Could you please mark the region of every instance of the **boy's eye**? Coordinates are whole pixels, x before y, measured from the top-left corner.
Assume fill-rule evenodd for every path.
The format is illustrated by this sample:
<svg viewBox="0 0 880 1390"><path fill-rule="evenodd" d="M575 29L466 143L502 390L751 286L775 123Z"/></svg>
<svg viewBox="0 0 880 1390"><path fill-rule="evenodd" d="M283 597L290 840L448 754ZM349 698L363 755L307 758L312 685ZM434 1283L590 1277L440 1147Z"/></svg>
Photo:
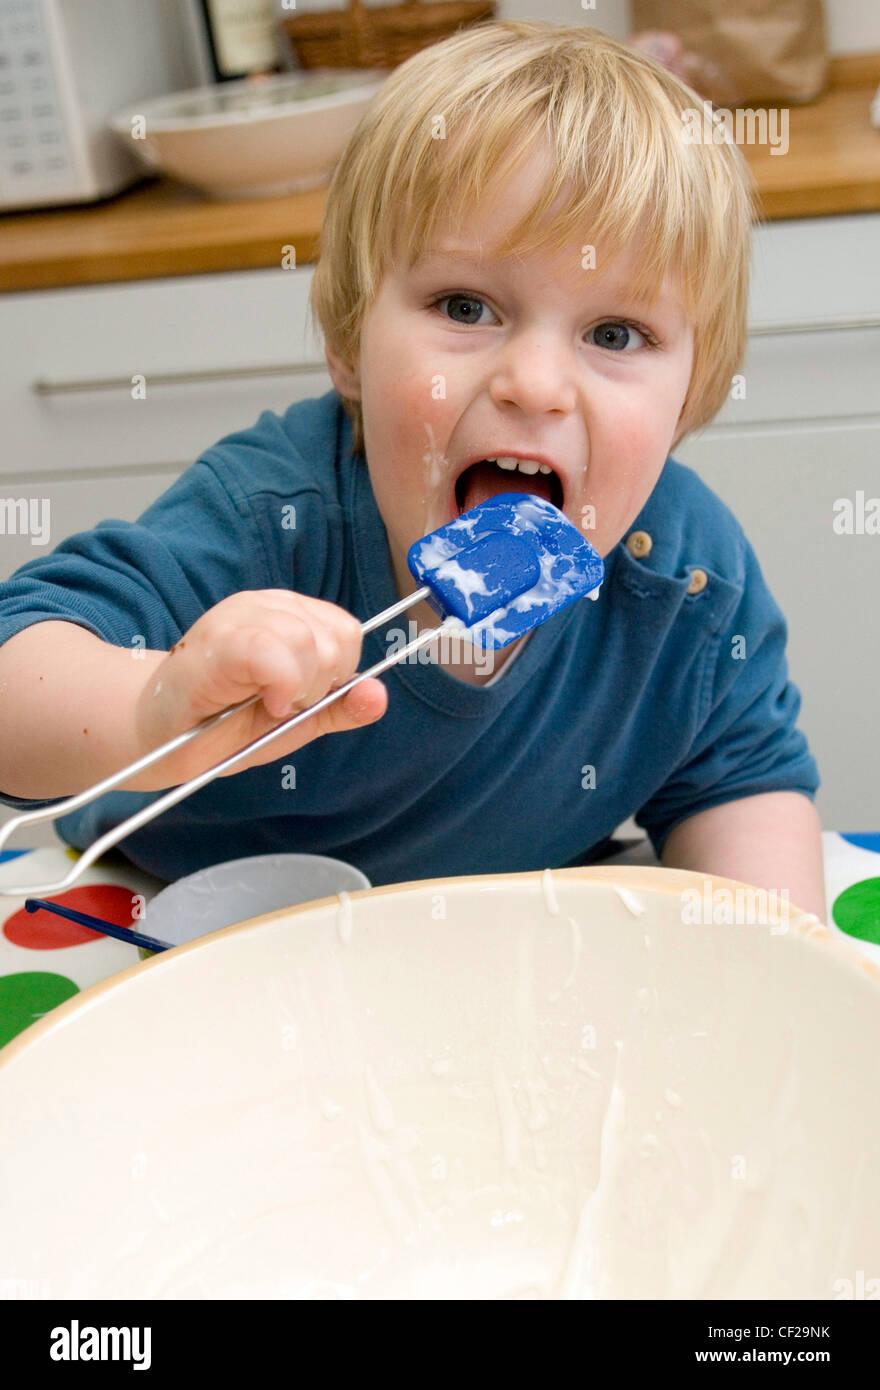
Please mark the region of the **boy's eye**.
<svg viewBox="0 0 880 1390"><path fill-rule="evenodd" d="M655 346L656 342L647 331L638 328L630 322L614 321L604 321L591 329L590 338L595 345L617 352L632 350L645 346ZM497 323L494 313L482 299L476 295L461 293L443 296L433 301L433 306L446 313L451 320L457 323L487 327L487 322L482 317L484 311L492 315L492 319Z"/></svg>
<svg viewBox="0 0 880 1390"><path fill-rule="evenodd" d="M608 321L597 325L592 331L592 340L598 346L607 348L613 351L623 351L645 345L647 338L633 325L615 321Z"/></svg>
<svg viewBox="0 0 880 1390"><path fill-rule="evenodd" d="M450 316L454 322L469 324L479 323L481 311L485 309L491 313L484 301L473 295L456 294L443 297L435 302L435 306L441 309L443 305L450 306Z"/></svg>

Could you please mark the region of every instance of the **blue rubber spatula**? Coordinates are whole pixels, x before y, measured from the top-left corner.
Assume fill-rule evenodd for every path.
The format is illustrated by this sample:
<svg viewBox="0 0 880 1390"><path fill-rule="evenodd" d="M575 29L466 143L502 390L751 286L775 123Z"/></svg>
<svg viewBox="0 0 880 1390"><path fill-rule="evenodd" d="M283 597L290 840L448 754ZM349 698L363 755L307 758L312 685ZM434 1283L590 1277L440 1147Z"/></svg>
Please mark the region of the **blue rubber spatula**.
<svg viewBox="0 0 880 1390"><path fill-rule="evenodd" d="M497 495L414 543L407 554L410 572L426 586L407 600L408 604L424 597L442 617L456 616L475 646L497 648L504 647L581 597L596 599L604 576L604 562L593 547L551 502L528 494L506 493Z"/></svg>
<svg viewBox="0 0 880 1390"><path fill-rule="evenodd" d="M44 895L65 890L106 850L259 749L340 698L361 681L380 674L446 632L464 633L479 647L502 648L582 596L596 597L605 572L601 556L553 504L528 494L506 493L488 500L416 542L407 554L410 570L423 586L361 625L364 635L425 599L443 619L439 626L420 633L415 639L209 769L165 793L98 839L79 857L63 880L50 885L0 886L0 896ZM190 740L263 698L257 693L245 701L207 719L94 786L53 806L15 816L0 830L0 851L15 830L71 813L98 798L186 744Z"/></svg>

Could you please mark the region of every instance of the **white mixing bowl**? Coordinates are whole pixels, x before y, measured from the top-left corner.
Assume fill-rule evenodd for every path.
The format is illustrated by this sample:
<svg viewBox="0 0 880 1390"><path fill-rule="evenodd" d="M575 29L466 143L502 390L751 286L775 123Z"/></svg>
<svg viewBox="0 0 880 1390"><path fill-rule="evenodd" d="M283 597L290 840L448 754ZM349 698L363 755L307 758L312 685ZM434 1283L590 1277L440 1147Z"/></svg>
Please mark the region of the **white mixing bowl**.
<svg viewBox="0 0 880 1390"><path fill-rule="evenodd" d="M318 69L302 73L285 73L256 82L248 79L172 94L137 103L115 114L107 124L149 166L197 187L215 199L240 199L276 196L308 189L328 182L334 168L367 105L388 77L387 70Z"/></svg>
<svg viewBox="0 0 880 1390"><path fill-rule="evenodd" d="M39 1282L49 1298L834 1298L842 1282L880 1271L880 1213L875 1184L880 1155L880 970L802 913L783 925L696 923L683 891L710 903L741 885L663 869L605 866L537 874L415 882L265 915L156 957L85 991L21 1035L0 1053L0 1273Z"/></svg>

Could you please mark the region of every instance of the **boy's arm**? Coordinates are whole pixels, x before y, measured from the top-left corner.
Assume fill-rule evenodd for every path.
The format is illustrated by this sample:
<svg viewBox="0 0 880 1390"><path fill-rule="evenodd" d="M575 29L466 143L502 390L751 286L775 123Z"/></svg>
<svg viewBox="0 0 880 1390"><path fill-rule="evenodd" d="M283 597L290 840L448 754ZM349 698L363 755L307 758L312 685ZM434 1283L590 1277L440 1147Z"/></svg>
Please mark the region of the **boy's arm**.
<svg viewBox="0 0 880 1390"><path fill-rule="evenodd" d="M165 651L135 651L110 645L82 626L68 621L46 620L23 629L0 646L0 790L9 797L45 800L71 796L116 772L149 751L138 744L134 714L137 699L150 674L167 657ZM167 759L122 785L121 790L154 790L174 783L156 770L166 768Z"/></svg>
<svg viewBox="0 0 880 1390"><path fill-rule="evenodd" d="M778 791L743 797L698 812L675 825L669 833L662 848L661 861L664 867L686 869L725 877L766 889L788 889L789 906L815 914L824 924L826 914L821 825L814 803L804 794L791 791Z"/></svg>

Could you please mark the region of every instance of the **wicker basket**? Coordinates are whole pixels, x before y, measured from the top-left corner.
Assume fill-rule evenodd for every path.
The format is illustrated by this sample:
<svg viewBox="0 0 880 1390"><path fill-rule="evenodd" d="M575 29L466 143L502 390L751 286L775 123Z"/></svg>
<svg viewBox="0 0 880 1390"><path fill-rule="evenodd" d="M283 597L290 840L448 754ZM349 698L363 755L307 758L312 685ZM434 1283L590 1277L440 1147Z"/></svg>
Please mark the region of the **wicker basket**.
<svg viewBox="0 0 880 1390"><path fill-rule="evenodd" d="M350 0L347 9L303 14L280 19L281 29L288 37L294 54L303 68L326 67L395 67L413 54L453 34L456 30L495 17L495 4L476 0L447 0L441 3L420 3L416 0L392 6L366 7L361 0Z"/></svg>

